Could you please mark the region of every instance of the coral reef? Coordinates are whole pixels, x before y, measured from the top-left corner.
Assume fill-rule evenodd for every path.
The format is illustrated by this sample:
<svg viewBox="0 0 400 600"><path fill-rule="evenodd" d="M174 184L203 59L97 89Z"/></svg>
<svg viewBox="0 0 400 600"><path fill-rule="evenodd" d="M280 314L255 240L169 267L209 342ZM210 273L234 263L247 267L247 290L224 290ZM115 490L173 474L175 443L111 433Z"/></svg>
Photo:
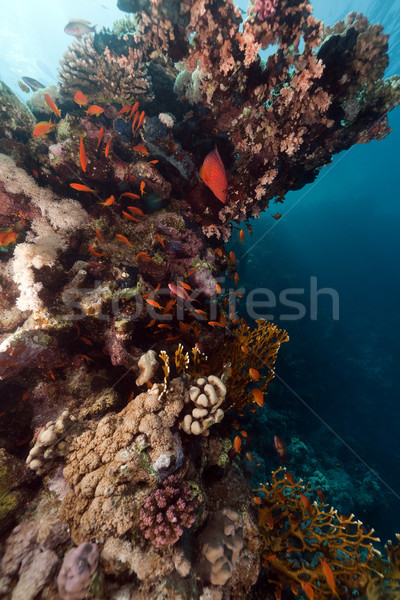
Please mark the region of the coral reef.
<svg viewBox="0 0 400 600"><path fill-rule="evenodd" d="M58 590L61 600L84 600L88 594L92 577L97 567L98 559L98 548L96 544L87 543L83 543L76 547L71 549L66 555L57 578L57 584Z"/></svg>
<svg viewBox="0 0 400 600"><path fill-rule="evenodd" d="M341 596L395 594L399 586L399 546L387 543L387 559L379 556L375 536L352 517L343 517L323 502L310 504L311 490L325 482L317 461L310 461L309 484L294 481L280 468L255 498L247 479L271 470L270 457L248 452L251 437L238 421L256 410L260 427L268 429L270 412L263 403L274 373L277 352L289 335L261 318L253 328L235 314L240 296L235 254L224 247L234 223L244 222L314 179L333 155L357 143L383 138L390 132L386 114L400 103L400 77L383 78L388 62L388 39L380 26L370 24L363 15L354 13L330 28L314 17L308 0L252 0L245 18L231 0L119 0L120 9L134 13L113 26L73 42L61 62L59 84L33 93L28 108L1 82L0 165L0 536L0 593L12 598L113 599L244 600L258 580L263 596L286 589L327 600L334 593L328 567ZM217 174L227 190L215 196L203 177L209 153L219 156ZM376 501L376 491L366 476L357 488L367 507ZM293 436L289 442L294 464L307 449ZM334 493L341 507L350 502L350 482ZM264 63L259 51L278 45Z"/></svg>
<svg viewBox="0 0 400 600"><path fill-rule="evenodd" d="M240 553L243 547L243 524L240 514L230 508L225 508L211 515L204 530L201 535L199 540L201 556L198 567L200 576L206 581L214 585L223 586L232 575L233 570L240 557Z"/></svg>
<svg viewBox="0 0 400 600"><path fill-rule="evenodd" d="M191 499L192 494L189 486L182 481L177 475L170 475L162 484L162 486L150 494L146 499L140 512L140 527L144 533L145 538L151 540L152 544L157 548L168 545L173 545L178 541L183 532L183 527L190 528L196 518L195 511L196 505Z"/></svg>

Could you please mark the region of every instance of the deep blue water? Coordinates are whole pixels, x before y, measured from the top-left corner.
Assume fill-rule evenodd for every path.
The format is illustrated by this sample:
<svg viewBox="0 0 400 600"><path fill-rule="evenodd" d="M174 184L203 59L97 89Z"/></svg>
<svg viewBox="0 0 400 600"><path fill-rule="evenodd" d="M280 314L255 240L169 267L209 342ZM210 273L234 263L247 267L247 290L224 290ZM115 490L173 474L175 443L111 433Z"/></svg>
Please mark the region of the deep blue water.
<svg viewBox="0 0 400 600"><path fill-rule="evenodd" d="M400 398L398 377L400 317L399 307L400 285L398 262L400 255L400 202L398 164L398 150L400 142L400 108L389 114L393 131L385 140L357 146L335 157L331 165L324 167L316 181L299 191L288 194L283 205L272 206L260 219L253 221L254 235L243 244L232 244L240 263L240 281L247 293L256 287L270 289L277 296L287 288L305 289L304 294L291 295L291 299L303 302L307 313L302 319L288 320L284 315L295 315L296 311L281 305L278 299L276 308L257 309L260 316L273 315L273 320L289 332L291 341L281 347L277 370L280 379L276 379L269 392L267 427L253 434L253 442L259 454L273 464L272 440L276 433L288 444L289 468L298 476L311 481L316 468L323 474L314 485L323 485L327 500L337 506L340 512L356 512L358 518L375 527L382 539L393 537L400 528ZM339 318L335 321L331 294L319 294L316 319L312 321L310 311L310 277L316 278L317 288L332 288L339 299ZM271 217L279 210L283 217L277 222Z"/></svg>

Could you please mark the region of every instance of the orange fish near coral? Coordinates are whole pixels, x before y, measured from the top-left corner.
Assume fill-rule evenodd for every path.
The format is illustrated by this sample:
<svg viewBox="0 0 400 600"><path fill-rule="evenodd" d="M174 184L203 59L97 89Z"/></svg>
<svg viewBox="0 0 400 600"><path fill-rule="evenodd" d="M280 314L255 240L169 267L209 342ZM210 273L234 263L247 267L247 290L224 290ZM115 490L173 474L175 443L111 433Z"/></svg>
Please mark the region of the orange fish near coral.
<svg viewBox="0 0 400 600"><path fill-rule="evenodd" d="M311 504L308 498L304 494L300 494L300 499L304 507L306 512L310 515L312 514L312 509Z"/></svg>
<svg viewBox="0 0 400 600"><path fill-rule="evenodd" d="M146 299L146 302L152 306L161 310L164 308L156 301L151 299Z"/></svg>
<svg viewBox="0 0 400 600"><path fill-rule="evenodd" d="M39 122L35 127L32 134L33 138L43 137L47 135L56 128L55 124L51 122Z"/></svg>
<svg viewBox="0 0 400 600"><path fill-rule="evenodd" d="M106 159L108 157L111 146L112 141L114 138L114 136L112 136L107 142L105 149L105 155Z"/></svg>
<svg viewBox="0 0 400 600"><path fill-rule="evenodd" d="M108 206L112 205L115 201L115 196L113 195L111 195L108 199L103 202L100 202L100 204L104 206Z"/></svg>
<svg viewBox="0 0 400 600"><path fill-rule="evenodd" d="M15 243L17 238L18 238L19 233L14 231L13 229L8 229L8 230L0 232L0 246L4 246L3 247L7 246L12 243Z"/></svg>
<svg viewBox="0 0 400 600"><path fill-rule="evenodd" d="M80 160L81 166L83 171L86 172L87 162L87 160L84 145L83 141L83 137L81 134L80 139Z"/></svg>
<svg viewBox="0 0 400 600"><path fill-rule="evenodd" d="M120 198L125 197L127 197L133 199L140 199L140 196L136 194L129 192L125 192L120 195Z"/></svg>
<svg viewBox="0 0 400 600"><path fill-rule="evenodd" d="M51 111L59 118L61 118L61 111L56 105L52 99L49 94L45 93L44 95L45 101L46 104Z"/></svg>
<svg viewBox="0 0 400 600"><path fill-rule="evenodd" d="M132 105L132 109L130 115L129 114L129 119L131 119L133 115L137 110L139 106L139 102L135 102L133 106Z"/></svg>
<svg viewBox="0 0 400 600"><path fill-rule="evenodd" d="M306 594L308 596L309 600L314 600L314 591L312 587L306 582L301 582L301 586L303 590Z"/></svg>
<svg viewBox="0 0 400 600"><path fill-rule="evenodd" d="M325 559L320 559L323 572L329 586L334 596L340 600L340 598L336 590L334 578L334 576L331 568Z"/></svg>
<svg viewBox="0 0 400 600"><path fill-rule="evenodd" d="M202 180L210 189L213 193L221 202L225 203L227 196L227 178L225 169L218 151L217 146L215 146L214 150L209 153L204 160L199 173Z"/></svg>
<svg viewBox="0 0 400 600"><path fill-rule="evenodd" d="M272 215L275 220L279 220L281 217L282 216L281 213L276 213L278 214Z"/></svg>
<svg viewBox="0 0 400 600"><path fill-rule="evenodd" d="M99 131L98 138L97 149L98 149L101 143L104 133L104 127L101 127Z"/></svg>
<svg viewBox="0 0 400 600"><path fill-rule="evenodd" d="M249 374L251 378L255 381L259 381L260 377L260 374L258 370L254 368L250 368L249 370Z"/></svg>
<svg viewBox="0 0 400 600"><path fill-rule="evenodd" d="M83 93L83 92L79 90L75 93L74 98L74 102L78 104L80 107L85 106L89 103L88 102L87 98Z"/></svg>
<svg viewBox="0 0 400 600"><path fill-rule="evenodd" d="M116 234L115 238L116 237L131 247L133 247L132 245L126 237L127 236L125 236L121 234Z"/></svg>
<svg viewBox="0 0 400 600"><path fill-rule="evenodd" d="M238 436L236 436L234 440L233 445L235 452L239 453L241 450L241 438Z"/></svg>
<svg viewBox="0 0 400 600"><path fill-rule="evenodd" d="M87 115L91 115L98 116L104 112L104 109L101 107L97 105L92 105L85 111Z"/></svg>
<svg viewBox="0 0 400 600"><path fill-rule="evenodd" d="M80 184L76 183L72 183L71 182L70 187L78 191L82 191L86 192L97 193L97 190L94 190L85 185Z"/></svg>
<svg viewBox="0 0 400 600"><path fill-rule="evenodd" d="M254 400L258 406L262 407L264 402L263 395L263 394L260 389L256 388L252 390L252 392Z"/></svg>
<svg viewBox="0 0 400 600"><path fill-rule="evenodd" d="M133 149L137 152L144 155L148 156L149 154L149 152L143 144L139 144L133 147Z"/></svg>
<svg viewBox="0 0 400 600"><path fill-rule="evenodd" d="M131 110L131 106L129 105L125 105L120 111L119 110L117 114L121 115L126 113L130 111Z"/></svg>

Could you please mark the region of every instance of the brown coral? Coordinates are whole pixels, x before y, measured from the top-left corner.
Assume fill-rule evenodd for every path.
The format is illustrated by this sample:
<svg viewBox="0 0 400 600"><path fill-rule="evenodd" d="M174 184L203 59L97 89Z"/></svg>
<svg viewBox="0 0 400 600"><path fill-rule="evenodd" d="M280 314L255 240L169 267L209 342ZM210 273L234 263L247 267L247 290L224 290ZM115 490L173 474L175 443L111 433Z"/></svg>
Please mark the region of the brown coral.
<svg viewBox="0 0 400 600"><path fill-rule="evenodd" d="M71 489L62 504L61 515L70 525L73 539L77 544L95 538L99 541L103 541L108 537L120 537L138 523L138 517L143 498L141 494L137 494L137 483L153 486L156 480L155 472L150 465L165 455L170 461L179 449L179 442L170 429L174 424L183 407L184 386L180 380L174 380L171 384L167 395L161 396L159 387L155 384L152 389L134 398L123 411L117 414L109 414L99 421L95 429L87 431L74 441L63 475Z"/></svg>

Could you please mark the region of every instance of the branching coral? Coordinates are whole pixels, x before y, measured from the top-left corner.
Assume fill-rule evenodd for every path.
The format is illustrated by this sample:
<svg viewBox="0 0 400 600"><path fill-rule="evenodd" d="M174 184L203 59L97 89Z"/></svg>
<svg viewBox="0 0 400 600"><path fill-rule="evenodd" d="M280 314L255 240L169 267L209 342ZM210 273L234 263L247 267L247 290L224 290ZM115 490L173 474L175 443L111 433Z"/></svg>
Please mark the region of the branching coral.
<svg viewBox="0 0 400 600"><path fill-rule="evenodd" d="M243 410L245 406L255 404L255 399L253 390L258 389L261 394L265 393L269 383L274 377L273 367L281 344L288 341L289 337L286 331L280 329L275 325L263 319L258 319L256 329L251 329L246 323L242 323L234 332L234 336L221 347L217 347L209 358L209 362L213 367L214 372L224 374L223 379L226 379L227 393L224 405L225 410L235 407L239 411Z"/></svg>
<svg viewBox="0 0 400 600"><path fill-rule="evenodd" d="M340 515L332 508L328 509L325 504L310 503L310 488L301 481L295 482L283 467L272 473L272 481L258 490L262 497L259 513L259 525L264 544L262 557L264 565L270 573L270 580L275 581L278 587L289 585L296 590L306 584L311 587L317 600L330 599L333 591L327 580L321 561L325 561L332 572L337 593L342 600L353 598L355 591L362 594L379 587L385 578L392 587L399 576L398 562L399 548L394 549L392 545L388 548L389 562L382 561L380 553L374 546L372 542L379 541L373 530L367 531L361 522L354 519L354 515L347 517Z"/></svg>
<svg viewBox="0 0 400 600"><path fill-rule="evenodd" d="M65 53L60 65L59 76L61 84L61 91L64 96L72 98L78 89L87 94L92 102L118 102L125 104L134 99L144 101L152 100L151 82L147 72L147 68L143 60L143 55L140 49L130 47L127 51L127 55L116 55L107 46L103 52L98 52L94 46L92 37L86 36L82 41L73 43L71 48Z"/></svg>
<svg viewBox="0 0 400 600"><path fill-rule="evenodd" d="M152 544L157 548L168 545L173 545L181 536L183 532L183 527L190 528L196 518L195 511L196 503L191 500L192 493L189 486L181 480L178 475L171 475L163 482L162 486L150 494L146 499L140 512L140 527L144 533L145 538L151 540Z"/></svg>

